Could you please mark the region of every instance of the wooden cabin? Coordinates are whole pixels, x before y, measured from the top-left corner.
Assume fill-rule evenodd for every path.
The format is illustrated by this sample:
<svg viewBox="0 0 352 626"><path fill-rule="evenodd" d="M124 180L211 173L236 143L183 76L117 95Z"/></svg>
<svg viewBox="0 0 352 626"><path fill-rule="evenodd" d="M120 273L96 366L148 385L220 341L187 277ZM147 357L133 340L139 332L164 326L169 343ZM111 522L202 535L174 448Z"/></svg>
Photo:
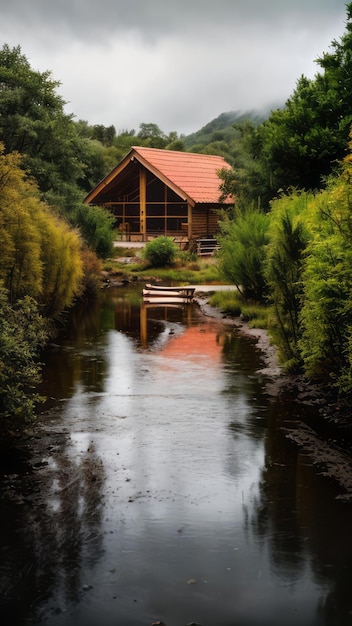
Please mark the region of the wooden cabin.
<svg viewBox="0 0 352 626"><path fill-rule="evenodd" d="M222 157L202 154L171 151L144 147L133 147L124 158L88 195L83 202L87 204L103 206L113 213L122 238L132 241L148 241L155 237L162 235L172 237L181 243L214 237L218 230L218 210L233 205L233 198L228 198L220 202L220 183L219 170L232 168Z"/></svg>

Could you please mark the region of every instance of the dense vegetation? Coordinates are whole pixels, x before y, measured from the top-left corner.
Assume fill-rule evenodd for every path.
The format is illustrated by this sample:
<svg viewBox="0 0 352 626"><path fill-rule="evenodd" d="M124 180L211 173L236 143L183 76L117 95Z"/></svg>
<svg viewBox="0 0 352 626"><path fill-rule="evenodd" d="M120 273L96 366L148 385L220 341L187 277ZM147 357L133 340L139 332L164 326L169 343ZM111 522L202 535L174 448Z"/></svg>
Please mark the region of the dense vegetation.
<svg viewBox="0 0 352 626"><path fill-rule="evenodd" d="M236 201L233 211L222 217L220 267L225 277L237 284L244 303L263 303L271 309L271 331L286 367L327 382L341 393L352 393L352 345L351 234L352 163L350 140L352 117L352 4L347 5L347 28L340 41L333 41L329 52L317 59L318 71L313 79L300 77L293 93L284 106L269 113L224 113L189 138L172 132L166 136L155 123L141 123L138 131L124 130L117 134L114 126L91 125L64 112L65 104L57 92L58 85L49 72L40 73L32 69L19 46L12 49L6 44L0 51L0 248L0 414L30 417L33 404L30 380L35 383L37 351L46 336L44 317L55 317L86 289L94 286L94 276L99 270L99 258L111 257L114 236L112 219L105 210L84 206L84 196L136 144L166 149L185 150L223 155L233 167L222 179L221 193L234 193ZM20 382L16 374L22 370L27 373ZM22 336L15 350L13 337ZM146 251L159 256L160 249Z"/></svg>
<svg viewBox="0 0 352 626"><path fill-rule="evenodd" d="M282 109L273 112L262 124L256 125L249 121L242 126L241 150L233 171L224 179L222 189L238 194L233 219L224 218L222 228L223 245L220 259L224 273L239 285L244 297L269 305L271 309L270 331L280 351L282 361L288 371L300 372L324 383L341 394L352 394L352 257L351 253L352 223L351 115L352 105L351 79L352 73L352 2L347 7L347 22L346 31L339 42L333 41L330 51L317 60L320 70L312 81L301 77L293 94Z"/></svg>

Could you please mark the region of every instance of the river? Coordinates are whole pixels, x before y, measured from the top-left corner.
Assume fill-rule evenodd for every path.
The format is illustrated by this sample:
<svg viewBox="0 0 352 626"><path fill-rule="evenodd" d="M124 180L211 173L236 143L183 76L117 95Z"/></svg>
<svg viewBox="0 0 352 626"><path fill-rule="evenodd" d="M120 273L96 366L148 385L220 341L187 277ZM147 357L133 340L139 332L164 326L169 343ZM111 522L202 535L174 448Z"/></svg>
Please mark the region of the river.
<svg viewBox="0 0 352 626"><path fill-rule="evenodd" d="M10 626L149 626L160 621L168 626L184 626L192 623L204 626L336 626L352 624L352 506L338 500L337 486L319 473L308 457L281 430L308 408L268 393L269 376L263 372L263 356L254 338L243 336L236 328L203 315L198 306L147 308L141 304L138 286L103 291L99 300L77 310L44 355L44 392L48 398L33 433L21 447L2 457L1 512L1 623Z"/></svg>

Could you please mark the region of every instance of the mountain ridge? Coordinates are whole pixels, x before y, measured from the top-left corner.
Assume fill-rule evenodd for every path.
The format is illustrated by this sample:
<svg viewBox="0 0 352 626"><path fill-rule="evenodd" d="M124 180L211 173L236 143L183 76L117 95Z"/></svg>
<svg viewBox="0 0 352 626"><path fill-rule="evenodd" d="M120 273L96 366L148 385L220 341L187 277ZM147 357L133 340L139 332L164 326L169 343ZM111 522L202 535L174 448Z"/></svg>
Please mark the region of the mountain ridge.
<svg viewBox="0 0 352 626"><path fill-rule="evenodd" d="M233 129L234 124L243 122L249 120L258 125L265 121L270 115L272 111L278 108L282 108L282 104L278 105L258 109L255 108L246 110L241 110L241 109L224 112L220 114L215 118L196 131L184 137L184 143L186 148L199 143L208 143L215 140L210 137L215 133L219 131L222 133L228 129ZM218 140L224 139L226 137L220 137L219 134Z"/></svg>

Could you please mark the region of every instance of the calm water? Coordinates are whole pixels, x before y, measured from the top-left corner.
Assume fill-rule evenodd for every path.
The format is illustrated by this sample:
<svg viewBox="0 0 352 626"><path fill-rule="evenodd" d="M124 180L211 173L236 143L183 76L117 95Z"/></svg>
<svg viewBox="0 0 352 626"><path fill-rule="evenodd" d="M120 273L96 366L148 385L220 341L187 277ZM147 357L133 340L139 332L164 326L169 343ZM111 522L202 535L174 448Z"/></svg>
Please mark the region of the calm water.
<svg viewBox="0 0 352 626"><path fill-rule="evenodd" d="M284 437L279 427L299 415L300 407L266 395L266 377L258 372L264 364L253 340L241 337L235 330L202 316L196 304L183 308L142 308L136 291L122 289L103 293L100 302L79 311L46 354L45 391L49 399L37 434L16 458L3 459L1 530L0 593L3 625L96 626L148 626L160 620L169 626L183 626L192 622L205 626L331 626L352 624L352 516L350 507L336 500L334 486L318 475L306 457Z"/></svg>

